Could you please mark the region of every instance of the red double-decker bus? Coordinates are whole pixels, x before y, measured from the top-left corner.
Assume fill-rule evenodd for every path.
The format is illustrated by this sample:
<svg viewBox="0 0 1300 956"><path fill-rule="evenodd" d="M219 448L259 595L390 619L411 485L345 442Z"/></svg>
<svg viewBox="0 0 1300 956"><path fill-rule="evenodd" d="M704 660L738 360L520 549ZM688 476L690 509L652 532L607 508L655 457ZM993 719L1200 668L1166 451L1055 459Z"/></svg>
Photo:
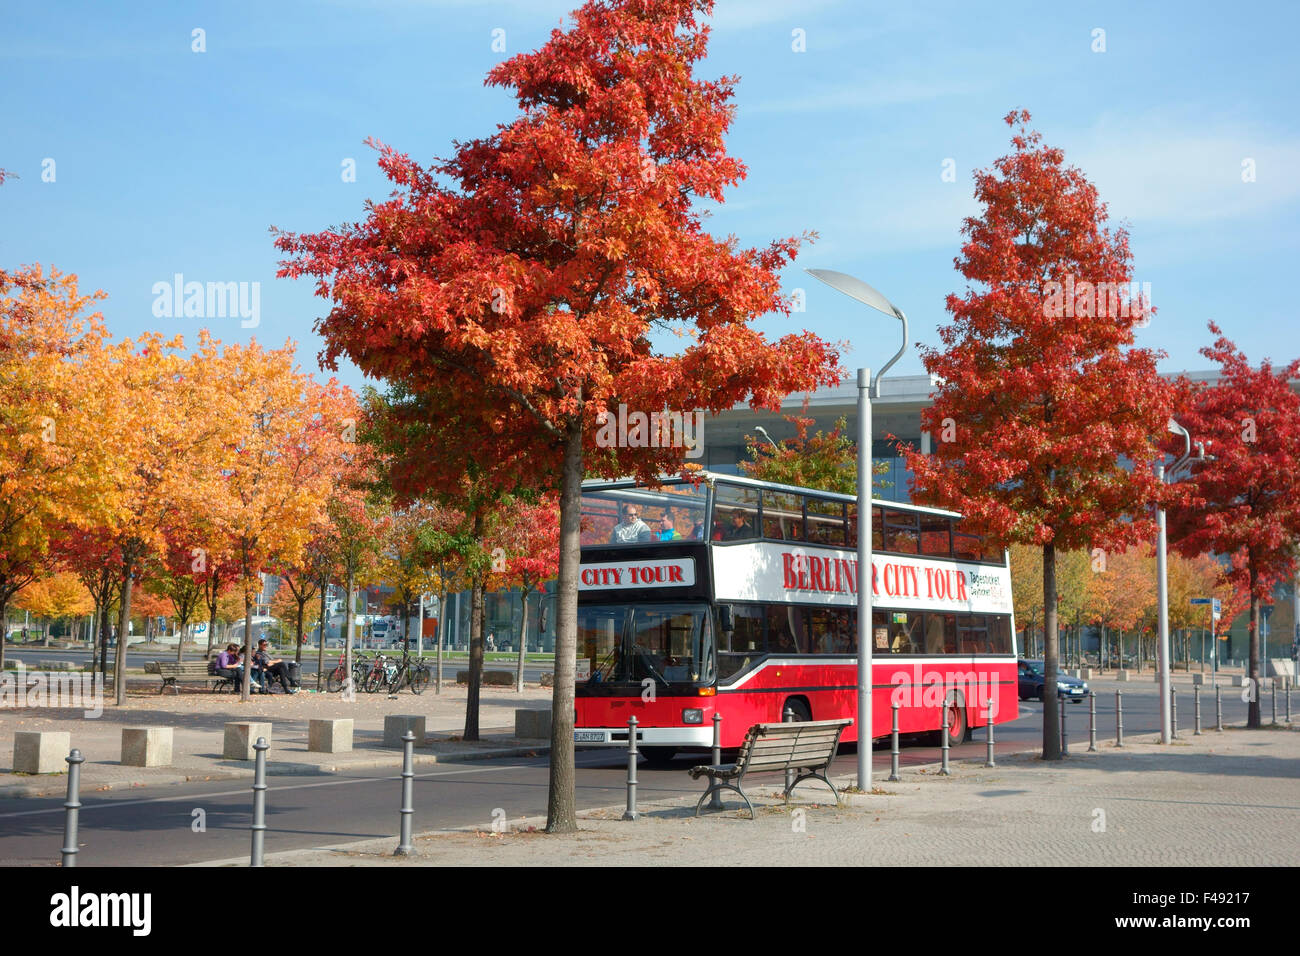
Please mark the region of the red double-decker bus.
<svg viewBox="0 0 1300 956"><path fill-rule="evenodd" d="M752 723L780 721L788 707L800 721L857 716L857 503L854 497L705 472L652 487L629 481L584 483L575 736L579 744L627 744L628 717L637 716L639 745L650 759L668 759L679 750L710 747L714 713L722 713L721 746L738 748ZM877 737L889 734L892 704L898 701L901 733L938 732L945 714L953 740L961 741L973 727L1018 716L1017 673L1010 572L1006 552L991 553L981 538L963 530L959 514L878 499L872 503L873 723ZM856 721L843 738L856 741Z"/></svg>

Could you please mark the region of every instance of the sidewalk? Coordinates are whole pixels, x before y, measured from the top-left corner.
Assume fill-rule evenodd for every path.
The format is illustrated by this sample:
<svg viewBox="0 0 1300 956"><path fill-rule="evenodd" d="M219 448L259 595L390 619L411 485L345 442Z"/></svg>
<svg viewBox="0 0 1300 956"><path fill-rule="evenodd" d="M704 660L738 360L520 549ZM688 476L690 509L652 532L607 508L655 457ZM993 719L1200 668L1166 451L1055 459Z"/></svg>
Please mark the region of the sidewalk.
<svg viewBox="0 0 1300 956"><path fill-rule="evenodd" d="M622 822L622 806L580 813L579 834L547 836L542 819L509 820L508 832L494 832L490 819L475 829L426 833L415 839L416 857L393 858L397 837L268 855L270 866L664 865L679 866L843 865L1160 866L1296 865L1300 852L1300 730L1279 729L1233 730L1186 738L1162 748L1152 736L1129 738L1121 751L1108 742L1095 754L1074 752L1063 762L1047 764L1030 753L1000 758L998 767L986 770L979 759L954 762L952 777L940 777L935 766L903 770L902 782L887 783L879 773L872 795L846 795L841 810L826 802L830 792L820 785L800 788L791 807L783 807L774 787L752 787L758 820L732 810L695 818L693 799L642 802L639 821ZM247 857L205 865L248 865Z"/></svg>
<svg viewBox="0 0 1300 956"><path fill-rule="evenodd" d="M446 682L440 695L430 689L418 696L405 689L395 700L383 694L358 694L352 703L337 694L253 695L246 704L236 695L200 691L158 695L156 679L148 690L130 690L126 704L120 708L106 701L101 717L89 720L81 710L52 708L0 708L0 797L62 796L66 791L66 774L30 775L12 773L15 731L49 730L70 732L72 748L80 749L87 760L82 767L81 793L163 785L195 780L251 777L253 762L224 760L224 724L228 721L270 721L273 726L268 762L269 774L327 774L355 769L389 766L400 772L401 750L382 747L384 715L425 715L427 739L416 746L416 766L444 761L549 753L548 739L514 739L514 709L549 709L552 690L531 685L520 695L511 688L482 687L480 702L480 742L461 742L464 726L467 688ZM173 726L173 767L141 768L120 765L122 728L144 726ZM341 754L311 753L307 749L310 718L349 717L354 719L354 752Z"/></svg>

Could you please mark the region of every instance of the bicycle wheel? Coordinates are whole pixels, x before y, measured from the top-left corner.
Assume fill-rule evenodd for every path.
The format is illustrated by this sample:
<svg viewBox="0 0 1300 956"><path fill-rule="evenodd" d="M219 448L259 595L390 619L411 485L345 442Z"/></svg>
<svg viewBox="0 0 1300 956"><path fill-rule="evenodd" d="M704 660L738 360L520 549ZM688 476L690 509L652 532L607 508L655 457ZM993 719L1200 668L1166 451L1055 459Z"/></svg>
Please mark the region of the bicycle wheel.
<svg viewBox="0 0 1300 956"><path fill-rule="evenodd" d="M327 675L326 680L326 688L329 693L338 693L342 688L343 671L341 666L336 668Z"/></svg>
<svg viewBox="0 0 1300 956"><path fill-rule="evenodd" d="M411 676L410 680L411 684L411 688L414 694L422 694L424 690L431 681L431 675L429 670L424 667L420 667Z"/></svg>
<svg viewBox="0 0 1300 956"><path fill-rule="evenodd" d="M366 693L372 694L377 691L381 683L382 671L376 668L368 672L365 676L361 685Z"/></svg>

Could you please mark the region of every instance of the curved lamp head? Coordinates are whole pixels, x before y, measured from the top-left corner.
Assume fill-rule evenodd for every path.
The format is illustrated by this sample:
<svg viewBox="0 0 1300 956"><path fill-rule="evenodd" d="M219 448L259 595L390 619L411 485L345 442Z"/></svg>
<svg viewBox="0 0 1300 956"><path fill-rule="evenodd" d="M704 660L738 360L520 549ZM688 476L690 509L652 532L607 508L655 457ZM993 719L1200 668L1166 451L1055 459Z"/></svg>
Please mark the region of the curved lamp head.
<svg viewBox="0 0 1300 956"><path fill-rule="evenodd" d="M879 369L869 386L869 392L872 397L879 397L879 382L884 373L900 359L906 350L908 337L908 321L905 314L874 288L860 279L838 271L818 269L805 269L806 272L840 292L882 313L896 318L902 323L903 341L897 353Z"/></svg>

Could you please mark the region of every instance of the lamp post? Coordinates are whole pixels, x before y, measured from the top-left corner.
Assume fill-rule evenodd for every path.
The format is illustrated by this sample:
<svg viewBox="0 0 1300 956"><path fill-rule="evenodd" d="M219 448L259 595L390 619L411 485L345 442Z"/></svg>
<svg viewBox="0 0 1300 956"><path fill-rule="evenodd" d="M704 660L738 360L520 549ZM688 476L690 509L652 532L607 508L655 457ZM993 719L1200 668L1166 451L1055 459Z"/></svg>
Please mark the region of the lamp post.
<svg viewBox="0 0 1300 956"><path fill-rule="evenodd" d="M762 435L762 436L775 450L779 451L780 449L776 442L771 437L763 426L755 426L755 432Z"/></svg>
<svg viewBox="0 0 1300 956"><path fill-rule="evenodd" d="M1168 617L1166 518L1164 507L1160 507L1157 512L1158 640L1158 672L1161 719L1161 744L1169 744L1172 735L1170 647ZM1191 452L1192 440L1186 429L1170 417L1167 426L1168 431L1183 438L1185 449L1183 454L1175 460L1168 470L1168 477L1171 482L1178 470L1191 461L1205 460L1204 443L1198 443L1198 454L1194 459ZM1156 467L1157 477L1163 484L1166 480L1166 470L1162 460Z"/></svg>
<svg viewBox="0 0 1300 956"><path fill-rule="evenodd" d="M886 362L873 379L869 368L858 369L858 446L857 469L858 553L857 584L857 639L858 643L857 702L857 782L860 789L871 790L872 724L872 569L871 560L872 538L872 400L879 397L880 378L905 354L908 336L907 316L867 283L846 274L830 270L808 269L809 274L849 297L902 322L902 344L896 354Z"/></svg>

